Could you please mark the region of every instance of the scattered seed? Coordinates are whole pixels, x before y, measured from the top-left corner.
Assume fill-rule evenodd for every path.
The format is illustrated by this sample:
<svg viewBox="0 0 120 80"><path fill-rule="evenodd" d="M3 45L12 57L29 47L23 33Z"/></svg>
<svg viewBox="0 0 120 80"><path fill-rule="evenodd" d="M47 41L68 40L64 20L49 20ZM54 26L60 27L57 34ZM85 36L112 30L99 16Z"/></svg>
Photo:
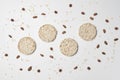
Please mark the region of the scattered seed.
<svg viewBox="0 0 120 80"><path fill-rule="evenodd" d="M14 19L11 19L11 22L14 22Z"/></svg>
<svg viewBox="0 0 120 80"><path fill-rule="evenodd" d="M106 33L106 29L103 29L103 33Z"/></svg>
<svg viewBox="0 0 120 80"><path fill-rule="evenodd" d="M59 72L62 72L62 69L59 69Z"/></svg>
<svg viewBox="0 0 120 80"><path fill-rule="evenodd" d="M69 7L72 7L72 4L69 4Z"/></svg>
<svg viewBox="0 0 120 80"><path fill-rule="evenodd" d="M55 10L54 13L57 14L59 12Z"/></svg>
<svg viewBox="0 0 120 80"><path fill-rule="evenodd" d="M42 57L44 57L44 55L42 54L39 55Z"/></svg>
<svg viewBox="0 0 120 80"><path fill-rule="evenodd" d="M28 66L28 71L31 71L32 70L32 66L30 66L29 68Z"/></svg>
<svg viewBox="0 0 120 80"><path fill-rule="evenodd" d="M103 44L108 45L108 42L106 41L103 42L105 43Z"/></svg>
<svg viewBox="0 0 120 80"><path fill-rule="evenodd" d="M16 59L19 59L20 57L20 55L18 55L17 54Z"/></svg>
<svg viewBox="0 0 120 80"><path fill-rule="evenodd" d="M7 52L4 56L7 57L8 57L8 56Z"/></svg>
<svg viewBox="0 0 120 80"><path fill-rule="evenodd" d="M104 22L109 23L109 20L107 19L104 20L106 21Z"/></svg>
<svg viewBox="0 0 120 80"><path fill-rule="evenodd" d="M52 55L48 56L52 59L55 57Z"/></svg>
<svg viewBox="0 0 120 80"><path fill-rule="evenodd" d="M24 31L24 28L22 27L19 28Z"/></svg>
<svg viewBox="0 0 120 80"><path fill-rule="evenodd" d="M120 39L116 38L115 37L114 41L118 41Z"/></svg>
<svg viewBox="0 0 120 80"><path fill-rule="evenodd" d="M120 28L116 27L113 29L117 30Z"/></svg>
<svg viewBox="0 0 120 80"><path fill-rule="evenodd" d="M76 66L75 65L74 70L78 69L78 66Z"/></svg>
<svg viewBox="0 0 120 80"><path fill-rule="evenodd" d="M62 26L65 28L67 28L67 26L65 25Z"/></svg>
<svg viewBox="0 0 120 80"><path fill-rule="evenodd" d="M13 37L11 35L7 35L11 38Z"/></svg>
<svg viewBox="0 0 120 80"><path fill-rule="evenodd" d="M25 8L22 8L22 11L25 11Z"/></svg>
<svg viewBox="0 0 120 80"><path fill-rule="evenodd" d="M92 20L94 20L94 18L92 17L88 17Z"/></svg>
<svg viewBox="0 0 120 80"><path fill-rule="evenodd" d="M96 60L99 62L101 62L101 60L99 59Z"/></svg>
<svg viewBox="0 0 120 80"><path fill-rule="evenodd" d="M104 52L101 53L104 55L106 55L106 53Z"/></svg>
<svg viewBox="0 0 120 80"><path fill-rule="evenodd" d="M99 13L94 13L93 16L97 16L98 14Z"/></svg>
<svg viewBox="0 0 120 80"><path fill-rule="evenodd" d="M85 15L85 12L81 12L82 15Z"/></svg>
<svg viewBox="0 0 120 80"><path fill-rule="evenodd" d="M34 19L39 17L37 16L33 16Z"/></svg>
<svg viewBox="0 0 120 80"><path fill-rule="evenodd" d="M45 13L41 13L41 15L47 15Z"/></svg>
<svg viewBox="0 0 120 80"><path fill-rule="evenodd" d="M50 47L50 50L53 51L53 49L54 48Z"/></svg>
<svg viewBox="0 0 120 80"><path fill-rule="evenodd" d="M88 66L87 69L90 70L92 69Z"/></svg>
<svg viewBox="0 0 120 80"><path fill-rule="evenodd" d="M23 69L21 68L18 70L23 71Z"/></svg>
<svg viewBox="0 0 120 80"><path fill-rule="evenodd" d="M97 48L101 47L100 46L99 43L96 47Z"/></svg>
<svg viewBox="0 0 120 80"><path fill-rule="evenodd" d="M37 72L40 73L41 71L42 70L38 69Z"/></svg>
<svg viewBox="0 0 120 80"><path fill-rule="evenodd" d="M67 31L63 31L62 34L65 34L66 32Z"/></svg>

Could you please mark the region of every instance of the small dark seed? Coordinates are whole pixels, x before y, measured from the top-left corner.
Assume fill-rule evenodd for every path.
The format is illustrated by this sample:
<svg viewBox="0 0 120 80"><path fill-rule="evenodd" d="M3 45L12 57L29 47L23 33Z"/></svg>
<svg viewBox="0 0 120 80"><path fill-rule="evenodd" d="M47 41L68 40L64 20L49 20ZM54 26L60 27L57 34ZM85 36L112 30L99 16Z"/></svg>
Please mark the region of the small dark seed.
<svg viewBox="0 0 120 80"><path fill-rule="evenodd" d="M78 69L78 66L76 66L75 65L74 70Z"/></svg>
<svg viewBox="0 0 120 80"><path fill-rule="evenodd" d="M94 20L94 18L92 17L88 17L92 20Z"/></svg>
<svg viewBox="0 0 120 80"><path fill-rule="evenodd" d="M92 69L88 66L87 69L90 70Z"/></svg>
<svg viewBox="0 0 120 80"><path fill-rule="evenodd" d="M22 11L25 11L25 8L22 8Z"/></svg>
<svg viewBox="0 0 120 80"><path fill-rule="evenodd" d="M41 15L47 15L45 13L41 13Z"/></svg>
<svg viewBox="0 0 120 80"><path fill-rule="evenodd" d="M106 33L106 31L107 30L103 29L103 33Z"/></svg>
<svg viewBox="0 0 120 80"><path fill-rule="evenodd" d="M72 4L69 4L69 7L72 7Z"/></svg>
<svg viewBox="0 0 120 80"><path fill-rule="evenodd" d="M8 56L7 52L4 56L8 57Z"/></svg>
<svg viewBox="0 0 120 80"><path fill-rule="evenodd" d="M23 69L21 68L18 70L23 71Z"/></svg>
<svg viewBox="0 0 120 80"><path fill-rule="evenodd" d="M117 30L120 28L116 27L113 29Z"/></svg>
<svg viewBox="0 0 120 80"><path fill-rule="evenodd" d="M114 41L118 41L120 39L116 38L115 37Z"/></svg>
<svg viewBox="0 0 120 80"><path fill-rule="evenodd" d="M39 17L37 16L33 16L34 19Z"/></svg>
<svg viewBox="0 0 120 80"><path fill-rule="evenodd" d="M62 72L62 69L59 69L59 72Z"/></svg>
<svg viewBox="0 0 120 80"><path fill-rule="evenodd" d="M55 57L52 55L48 56L52 59Z"/></svg>
<svg viewBox="0 0 120 80"><path fill-rule="evenodd" d="M100 46L99 43L96 47L97 48L101 47Z"/></svg>
<svg viewBox="0 0 120 80"><path fill-rule="evenodd" d="M11 38L13 37L11 35L7 35Z"/></svg>
<svg viewBox="0 0 120 80"><path fill-rule="evenodd" d="M62 34L65 34L66 32L67 31L63 31Z"/></svg>
<svg viewBox="0 0 120 80"><path fill-rule="evenodd" d="M99 59L96 61L101 62L101 60Z"/></svg>
<svg viewBox="0 0 120 80"><path fill-rule="evenodd" d="M99 13L94 13L93 16L97 16L98 14Z"/></svg>
<svg viewBox="0 0 120 80"><path fill-rule="evenodd" d="M41 71L42 70L38 69L37 72L40 73Z"/></svg>
<svg viewBox="0 0 120 80"><path fill-rule="evenodd" d="M55 11L53 12L56 14L59 12Z"/></svg>
<svg viewBox="0 0 120 80"><path fill-rule="evenodd" d="M104 20L106 21L104 22L109 23L109 20L107 19Z"/></svg>
<svg viewBox="0 0 120 80"><path fill-rule="evenodd" d="M50 47L50 50L53 51L53 49L54 48Z"/></svg>
<svg viewBox="0 0 120 80"><path fill-rule="evenodd" d="M24 28L22 27L19 28L24 31Z"/></svg>
<svg viewBox="0 0 120 80"><path fill-rule="evenodd" d="M28 66L28 71L31 71L32 70L32 66L30 66L29 68Z"/></svg>
<svg viewBox="0 0 120 80"><path fill-rule="evenodd" d="M20 55L18 55L17 54L16 59L19 59L20 57Z"/></svg>
<svg viewBox="0 0 120 80"><path fill-rule="evenodd" d="M39 55L42 57L44 57L44 55L42 54Z"/></svg>
<svg viewBox="0 0 120 80"><path fill-rule="evenodd" d="M67 26L65 25L62 26L65 28L67 28Z"/></svg>
<svg viewBox="0 0 120 80"><path fill-rule="evenodd" d="M106 53L104 52L101 53L104 55L106 55Z"/></svg>
<svg viewBox="0 0 120 80"><path fill-rule="evenodd" d="M14 22L14 19L11 19L11 22Z"/></svg>
<svg viewBox="0 0 120 80"><path fill-rule="evenodd" d="M103 44L108 45L108 42L106 41L103 42L105 43Z"/></svg>
<svg viewBox="0 0 120 80"><path fill-rule="evenodd" d="M82 15L85 15L85 12L81 12Z"/></svg>

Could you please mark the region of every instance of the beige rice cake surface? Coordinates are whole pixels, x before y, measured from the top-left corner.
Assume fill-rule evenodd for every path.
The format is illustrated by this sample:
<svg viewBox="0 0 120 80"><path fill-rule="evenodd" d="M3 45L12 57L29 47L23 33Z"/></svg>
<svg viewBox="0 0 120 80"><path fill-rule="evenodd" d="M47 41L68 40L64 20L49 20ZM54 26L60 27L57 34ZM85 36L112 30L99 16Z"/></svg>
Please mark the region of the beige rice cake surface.
<svg viewBox="0 0 120 80"><path fill-rule="evenodd" d="M78 44L74 39L70 38L67 38L63 40L60 45L60 50L63 55L68 56L72 56L76 54L78 50Z"/></svg>
<svg viewBox="0 0 120 80"><path fill-rule="evenodd" d="M30 37L24 37L20 39L18 43L18 48L20 52L26 55L30 55L31 54L35 51L36 47L36 44L34 40Z"/></svg>
<svg viewBox="0 0 120 80"><path fill-rule="evenodd" d="M50 42L54 41L57 35L57 31L55 27L53 25L49 24L46 24L41 27L40 28L38 33L41 40L42 40L46 42Z"/></svg>
<svg viewBox="0 0 120 80"><path fill-rule="evenodd" d="M79 29L79 35L83 40L90 41L94 39L95 39L96 35L97 35L97 31L96 26L90 23L84 23L86 24L81 25Z"/></svg>

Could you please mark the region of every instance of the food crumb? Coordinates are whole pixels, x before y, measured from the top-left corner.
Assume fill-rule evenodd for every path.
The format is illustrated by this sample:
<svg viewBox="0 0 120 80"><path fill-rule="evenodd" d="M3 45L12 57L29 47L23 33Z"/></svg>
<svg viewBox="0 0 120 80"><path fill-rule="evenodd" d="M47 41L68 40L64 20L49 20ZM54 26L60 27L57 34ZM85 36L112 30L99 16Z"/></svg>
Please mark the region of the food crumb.
<svg viewBox="0 0 120 80"><path fill-rule="evenodd" d="M29 68L28 66L28 71L31 71L32 70L32 66L30 66Z"/></svg>
<svg viewBox="0 0 120 80"><path fill-rule="evenodd" d="M115 37L114 41L118 41L120 39L116 38Z"/></svg>
<svg viewBox="0 0 120 80"><path fill-rule="evenodd" d="M67 31L63 31L62 34L65 34L66 32Z"/></svg>

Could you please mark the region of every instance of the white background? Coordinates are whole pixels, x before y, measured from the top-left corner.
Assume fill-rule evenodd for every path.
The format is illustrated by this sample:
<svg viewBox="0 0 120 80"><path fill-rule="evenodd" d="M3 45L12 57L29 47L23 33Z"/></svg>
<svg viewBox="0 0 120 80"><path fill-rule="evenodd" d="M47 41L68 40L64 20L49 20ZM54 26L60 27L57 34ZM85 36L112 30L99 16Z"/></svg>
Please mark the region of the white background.
<svg viewBox="0 0 120 80"><path fill-rule="evenodd" d="M119 77L120 71L120 60L119 62L120 56L120 42L119 40L115 42L114 43L114 38L120 38L120 30L114 30L115 25L116 26L120 28L120 1L118 0L0 0L0 80L120 80L120 75ZM72 57L67 57L61 54L59 48L60 42L65 38L69 38L69 37L74 39L78 42L79 46L79 49L76 55ZM41 25L48 24L48 23L54 25L58 32L56 40L54 42L48 43L43 42L38 36L38 31ZM23 54L18 51L17 44L20 38L25 37L25 36L29 36L33 38L36 42L37 46L36 51L31 55L27 56ZM81 39L78 34L78 30L81 24L88 22L89 22L93 24L97 27L97 34L96 38L92 41L88 41L88 42ZM93 21L88 18L93 15L96 11L98 14L94 19ZM32 71L27 71L28 66L33 66ZM96 49L96 44L100 44L100 48ZM44 58L40 57L40 53L44 54L45 56ZM49 47L53 47L55 49L52 51L50 51ZM35 15L39 17L36 19L31 18ZM17 54L18 55L22 56L17 60L16 58ZM81 15L81 11L85 11L85 15ZM109 19L109 23L105 23L105 19ZM67 27L66 29L62 28L64 23ZM61 32L65 30L67 33L63 35ZM102 55L101 53L102 51L106 52L106 55ZM97 59L101 59L101 63L97 63ZM89 67L90 65L91 69L89 72L87 69L88 65ZM41 15L42 12L46 13L45 17ZM106 34L103 33L102 29L106 29ZM49 58L49 55L53 55L54 59ZM23 6L26 10L24 11L20 10ZM13 22L9 21L12 17L15 21ZM12 39L8 37L9 33L13 37ZM105 45L104 43L105 39L108 43L108 45ZM19 28L22 26L25 30L23 31ZM6 52L8 55L8 57L3 56ZM72 69L76 66L78 66L77 70ZM36 69L40 69L41 71L39 74ZM61 68L63 71L60 73L58 70ZM57 12L58 10L58 14L54 14L55 9ZM70 8L69 6L70 2L73 6ZM19 68L23 68L23 71L20 71Z"/></svg>

